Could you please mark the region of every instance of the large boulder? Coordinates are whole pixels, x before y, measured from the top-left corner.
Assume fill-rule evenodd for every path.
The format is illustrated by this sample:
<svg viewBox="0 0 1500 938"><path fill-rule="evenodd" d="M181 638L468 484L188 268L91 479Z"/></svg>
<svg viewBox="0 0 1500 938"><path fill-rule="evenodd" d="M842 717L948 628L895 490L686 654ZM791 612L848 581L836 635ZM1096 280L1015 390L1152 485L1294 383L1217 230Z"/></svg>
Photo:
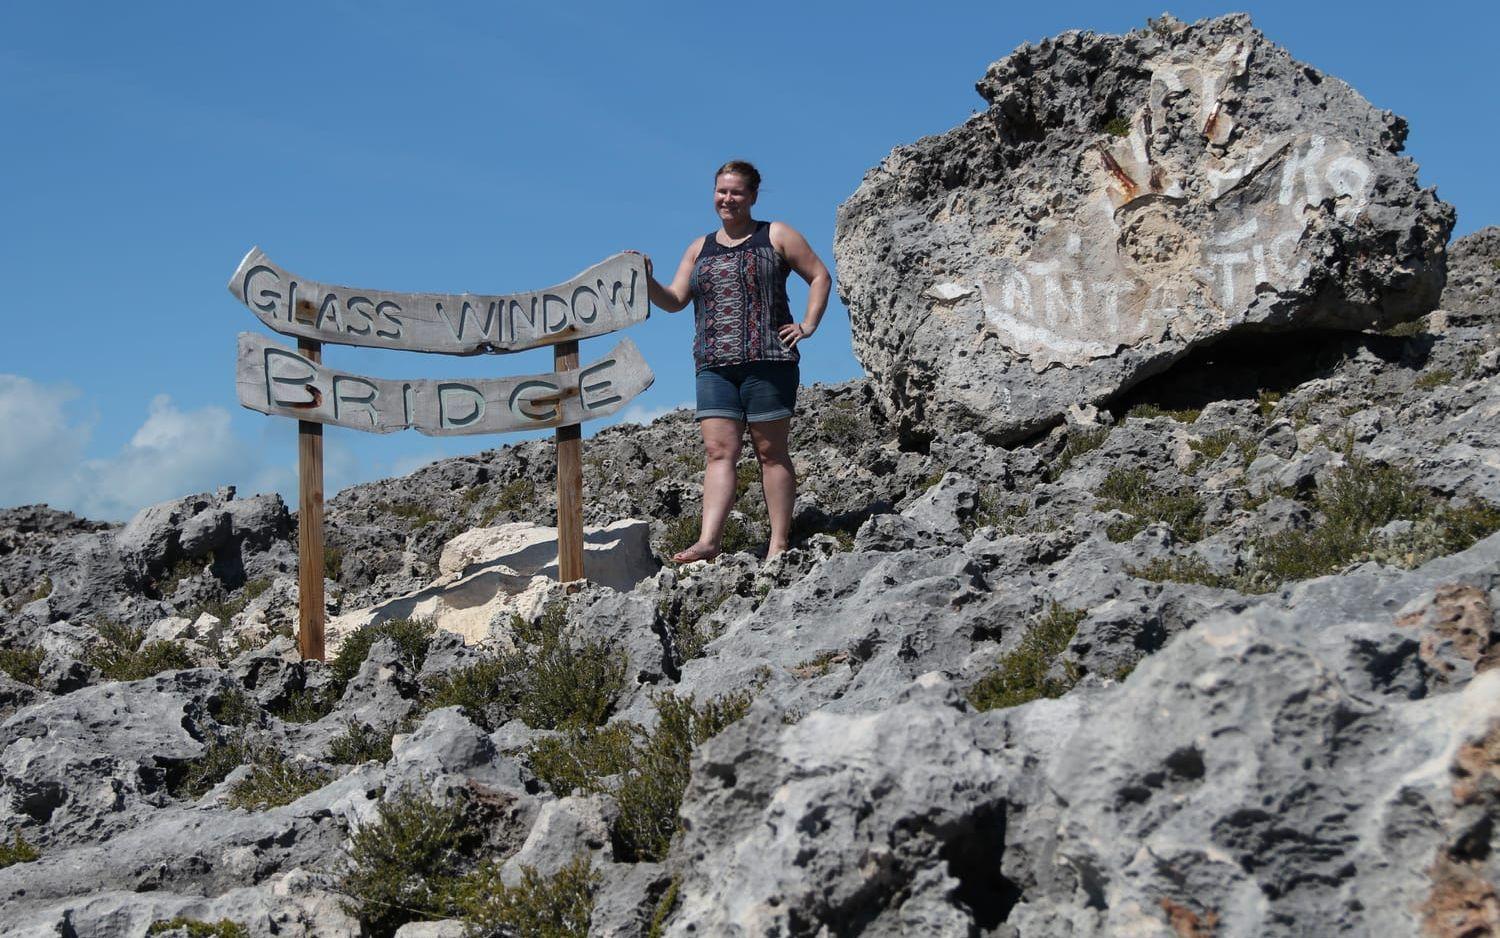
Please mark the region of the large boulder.
<svg viewBox="0 0 1500 938"><path fill-rule="evenodd" d="M835 245L841 295L851 313L856 354L875 380L878 397L909 442L972 429L998 444L1016 441L1061 420L1070 405L1104 402L1203 345L1245 331L1383 327L1433 309L1444 282L1445 247L1455 212L1417 183L1417 166L1401 154L1407 122L1371 105L1345 83L1298 62L1251 27L1248 16L1232 15L1187 26L1167 16L1123 37L1073 31L1018 50L991 66L976 88L991 106L953 130L894 150L840 209Z"/></svg>

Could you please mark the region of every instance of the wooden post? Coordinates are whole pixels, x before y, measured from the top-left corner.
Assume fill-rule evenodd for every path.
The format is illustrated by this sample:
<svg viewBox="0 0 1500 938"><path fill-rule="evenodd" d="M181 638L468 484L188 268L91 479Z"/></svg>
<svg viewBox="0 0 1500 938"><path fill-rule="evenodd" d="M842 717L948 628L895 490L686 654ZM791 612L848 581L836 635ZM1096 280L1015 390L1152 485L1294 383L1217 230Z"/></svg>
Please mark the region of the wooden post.
<svg viewBox="0 0 1500 938"><path fill-rule="evenodd" d="M303 659L325 660L324 639L325 601L324 586L323 428L321 423L298 420L299 485L299 623L298 646ZM314 363L321 362L321 342L299 338L298 351Z"/></svg>
<svg viewBox="0 0 1500 938"><path fill-rule="evenodd" d="M584 579L583 546L581 424L556 427L558 544L559 582L566 583ZM579 368L579 342L574 340L554 344L554 370L558 373Z"/></svg>

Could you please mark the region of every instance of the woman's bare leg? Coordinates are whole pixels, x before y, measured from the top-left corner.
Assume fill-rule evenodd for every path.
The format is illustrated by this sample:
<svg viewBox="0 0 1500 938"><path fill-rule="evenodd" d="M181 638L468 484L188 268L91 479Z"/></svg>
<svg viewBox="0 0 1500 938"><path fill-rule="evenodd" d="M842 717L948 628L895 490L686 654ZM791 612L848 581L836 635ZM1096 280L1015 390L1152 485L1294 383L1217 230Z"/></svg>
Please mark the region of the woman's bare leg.
<svg viewBox="0 0 1500 938"><path fill-rule="evenodd" d="M728 513L734 502L737 462L740 453L743 425L740 421L728 418L705 418L698 421L705 448L706 465L703 487L703 506L700 536L695 544L673 556L674 563L711 559L720 553L723 529Z"/></svg>
<svg viewBox="0 0 1500 938"><path fill-rule="evenodd" d="M788 451L788 441L791 419L787 417L779 420L750 423L750 434L761 469L762 484L771 530L767 559L774 557L789 548L792 514L796 496L796 480L794 467Z"/></svg>

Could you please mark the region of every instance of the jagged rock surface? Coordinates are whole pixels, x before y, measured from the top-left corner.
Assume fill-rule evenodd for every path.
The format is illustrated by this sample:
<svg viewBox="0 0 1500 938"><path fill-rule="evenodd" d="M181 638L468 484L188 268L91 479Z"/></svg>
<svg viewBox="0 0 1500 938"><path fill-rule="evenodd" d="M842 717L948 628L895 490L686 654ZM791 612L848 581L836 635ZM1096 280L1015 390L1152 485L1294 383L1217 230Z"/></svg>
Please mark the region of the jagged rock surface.
<svg viewBox="0 0 1500 938"><path fill-rule="evenodd" d="M1103 403L1199 347L1247 331L1383 327L1430 310L1443 284L1443 249L1454 220L1454 210L1417 185L1415 164L1401 157L1406 121L1374 108L1347 85L1295 60L1252 28L1246 15L1233 15L1186 26L1168 17L1122 37L1074 31L1020 49L991 66L976 88L990 106L958 128L894 150L840 209L835 245L841 294L852 315L855 350L903 437L917 441L970 430L1001 444L1020 440L1060 420L1070 405Z"/></svg>

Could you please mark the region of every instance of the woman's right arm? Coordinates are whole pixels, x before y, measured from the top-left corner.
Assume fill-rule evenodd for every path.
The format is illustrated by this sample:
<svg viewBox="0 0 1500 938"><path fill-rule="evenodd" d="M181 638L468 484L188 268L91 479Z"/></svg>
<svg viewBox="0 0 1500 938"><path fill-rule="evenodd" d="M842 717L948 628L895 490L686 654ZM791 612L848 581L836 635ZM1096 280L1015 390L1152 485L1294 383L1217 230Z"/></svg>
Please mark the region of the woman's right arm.
<svg viewBox="0 0 1500 938"><path fill-rule="evenodd" d="M649 255L646 260L649 283L649 296L651 303L667 312L677 312L686 307L691 301L690 281L694 265L702 245L701 240L695 240L687 248L670 285L665 287L657 281L652 274L652 265Z"/></svg>

